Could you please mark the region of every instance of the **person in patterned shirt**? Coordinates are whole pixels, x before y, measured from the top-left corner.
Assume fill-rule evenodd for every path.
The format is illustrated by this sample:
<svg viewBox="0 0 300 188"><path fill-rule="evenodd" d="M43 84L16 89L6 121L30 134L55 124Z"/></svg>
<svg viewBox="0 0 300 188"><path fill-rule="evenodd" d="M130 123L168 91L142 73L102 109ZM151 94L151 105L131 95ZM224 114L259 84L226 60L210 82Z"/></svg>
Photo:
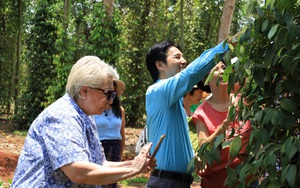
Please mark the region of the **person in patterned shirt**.
<svg viewBox="0 0 300 188"><path fill-rule="evenodd" d="M105 157L103 149L98 137L97 128L91 116L92 115L100 114L106 109L108 109L116 94L113 88L113 80L118 80L119 77L115 69L95 56L85 56L77 61L73 66L68 77L66 89L66 94L45 109L39 115L33 122L29 130L21 153L18 162L11 188L30 187L102 187L99 185L111 184L123 180L141 173L147 173L156 166L156 161L149 158L149 150L152 143L145 145L137 156L132 160L120 162L108 162Z"/></svg>

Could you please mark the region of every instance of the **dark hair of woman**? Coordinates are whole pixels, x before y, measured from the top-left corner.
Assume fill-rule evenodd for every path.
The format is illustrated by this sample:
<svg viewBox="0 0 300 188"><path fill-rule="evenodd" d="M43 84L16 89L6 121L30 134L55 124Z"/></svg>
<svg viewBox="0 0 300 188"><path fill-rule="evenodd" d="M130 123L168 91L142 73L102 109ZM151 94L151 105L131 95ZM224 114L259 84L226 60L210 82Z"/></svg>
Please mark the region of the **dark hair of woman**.
<svg viewBox="0 0 300 188"><path fill-rule="evenodd" d="M117 95L114 99L112 104L111 105L112 111L114 115L118 118L121 118L122 119L121 104L121 103L120 99ZM116 88L116 85L114 81L114 85Z"/></svg>

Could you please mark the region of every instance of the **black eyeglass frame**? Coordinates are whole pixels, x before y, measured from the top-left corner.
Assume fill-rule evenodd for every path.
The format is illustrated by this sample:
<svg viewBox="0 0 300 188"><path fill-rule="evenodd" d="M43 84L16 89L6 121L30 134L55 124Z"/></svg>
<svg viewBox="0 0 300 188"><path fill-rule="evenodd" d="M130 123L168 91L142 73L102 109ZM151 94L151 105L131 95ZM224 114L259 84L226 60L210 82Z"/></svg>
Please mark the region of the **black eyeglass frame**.
<svg viewBox="0 0 300 188"><path fill-rule="evenodd" d="M114 99L116 96L116 92L112 90L107 90L95 87L92 87L88 86L92 89L94 89L102 91L105 96L106 94L107 100L107 101L114 100Z"/></svg>

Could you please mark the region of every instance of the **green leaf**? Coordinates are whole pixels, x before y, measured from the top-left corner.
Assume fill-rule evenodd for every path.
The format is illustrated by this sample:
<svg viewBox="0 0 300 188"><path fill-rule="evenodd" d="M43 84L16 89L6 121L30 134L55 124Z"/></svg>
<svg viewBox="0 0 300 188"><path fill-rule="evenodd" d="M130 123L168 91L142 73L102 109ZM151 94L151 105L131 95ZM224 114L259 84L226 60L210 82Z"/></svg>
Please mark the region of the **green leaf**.
<svg viewBox="0 0 300 188"><path fill-rule="evenodd" d="M191 169L194 165L195 161L195 158L192 158L189 162L186 169L186 173L189 173Z"/></svg>
<svg viewBox="0 0 300 188"><path fill-rule="evenodd" d="M281 154L284 155L282 154L287 154L288 156L288 152L292 150L291 149L293 145L292 146L293 142L293 137L290 136L290 138L289 136L283 144L281 148Z"/></svg>
<svg viewBox="0 0 300 188"><path fill-rule="evenodd" d="M271 39L277 31L277 30L279 26L279 24L275 24L277 25L273 25L270 30L268 34L268 39L270 39L271 41Z"/></svg>
<svg viewBox="0 0 300 188"><path fill-rule="evenodd" d="M229 177L234 180L238 179L237 178L237 175L234 169L233 169L229 167L226 168L226 169Z"/></svg>
<svg viewBox="0 0 300 188"><path fill-rule="evenodd" d="M261 29L262 32L265 32L267 29L269 21L267 18L263 23Z"/></svg>
<svg viewBox="0 0 300 188"><path fill-rule="evenodd" d="M273 165L268 167L268 171L269 177L271 181L275 181L277 177L276 178L277 174L276 165Z"/></svg>
<svg viewBox="0 0 300 188"><path fill-rule="evenodd" d="M252 32L251 28L248 28L247 26L246 30L242 35L240 39L240 42L243 43L247 41L251 38L251 34Z"/></svg>
<svg viewBox="0 0 300 188"><path fill-rule="evenodd" d="M231 105L229 111L229 117L231 121L234 121L236 115L235 112L235 106L233 105Z"/></svg>
<svg viewBox="0 0 300 188"><path fill-rule="evenodd" d="M260 128L259 133L259 138L262 144L264 144L264 145L268 143L269 139L267 138L269 138L268 131L266 129L262 128Z"/></svg>
<svg viewBox="0 0 300 188"><path fill-rule="evenodd" d="M269 153L268 156L267 160L268 164L270 164L274 166L276 165L277 161L277 156L273 153Z"/></svg>
<svg viewBox="0 0 300 188"><path fill-rule="evenodd" d="M282 117L281 112L277 110L273 110L272 113L271 122L273 125L277 125L281 124Z"/></svg>
<svg viewBox="0 0 300 188"><path fill-rule="evenodd" d="M279 0L281 6L285 8L285 9L289 9L291 5L291 1L289 0Z"/></svg>
<svg viewBox="0 0 300 188"><path fill-rule="evenodd" d="M224 149L228 147L230 147L231 142L230 141L226 141L222 143L222 149Z"/></svg>
<svg viewBox="0 0 300 188"><path fill-rule="evenodd" d="M212 150L212 156L214 160L218 163L220 163L220 155L221 157L220 152L221 147L219 150L219 147L213 147Z"/></svg>
<svg viewBox="0 0 300 188"><path fill-rule="evenodd" d="M253 76L257 84L262 88L264 88L264 74L262 70L263 69L254 69L253 74Z"/></svg>
<svg viewBox="0 0 300 188"><path fill-rule="evenodd" d="M263 121L262 120L263 112L263 110L259 110L261 111L256 112L254 116L255 120L259 122Z"/></svg>
<svg viewBox="0 0 300 188"><path fill-rule="evenodd" d="M275 0L267 0L266 2L266 6L271 10L272 10L275 2Z"/></svg>
<svg viewBox="0 0 300 188"><path fill-rule="evenodd" d="M219 144L221 144L223 142L224 138L224 134L220 134L222 135L218 135L215 139L214 142L214 146L219 146Z"/></svg>
<svg viewBox="0 0 300 188"><path fill-rule="evenodd" d="M297 148L293 146L292 147L288 152L287 155L288 153L288 159L291 160L295 155L297 151Z"/></svg>
<svg viewBox="0 0 300 188"><path fill-rule="evenodd" d="M239 180L240 182L244 182L245 181L246 173L248 169L249 168L247 164L243 166L242 167L242 168L240 172L239 173Z"/></svg>
<svg viewBox="0 0 300 188"><path fill-rule="evenodd" d="M229 151L231 157L235 157L239 152L242 146L242 141L240 137L238 137L234 138L231 142L231 143Z"/></svg>
<svg viewBox="0 0 300 188"><path fill-rule="evenodd" d="M267 107L264 111L264 115L261 123L263 124L261 125L268 125L270 123L272 116L271 110L268 108Z"/></svg>
<svg viewBox="0 0 300 188"><path fill-rule="evenodd" d="M236 186L234 187L237 188L245 188L246 186L245 187L245 182L241 182Z"/></svg>
<svg viewBox="0 0 300 188"><path fill-rule="evenodd" d="M286 111L294 113L297 112L297 108L294 101L288 98L282 98L280 101L280 105L282 109L286 110Z"/></svg>
<svg viewBox="0 0 300 188"><path fill-rule="evenodd" d="M287 173L286 176L287 181L290 186L290 187L294 187L296 181L296 177L297 169L296 165L291 165L289 168Z"/></svg>

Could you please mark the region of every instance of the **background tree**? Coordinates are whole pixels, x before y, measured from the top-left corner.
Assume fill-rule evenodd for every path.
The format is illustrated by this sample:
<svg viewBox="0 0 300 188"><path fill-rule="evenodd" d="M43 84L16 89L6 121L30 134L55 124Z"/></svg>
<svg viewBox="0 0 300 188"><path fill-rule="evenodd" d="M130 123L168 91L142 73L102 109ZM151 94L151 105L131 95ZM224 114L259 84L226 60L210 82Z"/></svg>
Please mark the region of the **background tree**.
<svg viewBox="0 0 300 188"><path fill-rule="evenodd" d="M19 17L19 11L14 11L19 9L18 2L13 1L9 1L0 1L0 61L0 75L1 73L0 82L0 114L8 114L13 112L13 106L14 98L15 84L14 86L15 80L16 65L17 59L16 54L17 44L17 33L18 29L16 29L20 26Z"/></svg>
<svg viewBox="0 0 300 188"><path fill-rule="evenodd" d="M137 0L102 1L78 0L51 1L43 2L36 0L31 1L23 0L22 38L21 47L20 69L21 77L17 82L14 67L8 68L13 64L7 63L1 64L1 73L3 82L0 83L2 87L0 105L3 110L8 113L13 111L8 110L10 105L16 102L12 93L16 85L13 81L20 84L18 99L19 103L12 107L17 111L13 114L15 122L23 128L27 128L31 122L43 109L65 93L66 80L71 67L79 58L85 55L96 55L116 67L122 79L126 84L126 91L122 98L123 105L127 113L128 126L142 126L145 122L145 106L144 102L146 89L152 82L145 65L145 57L147 52L152 45L163 40L170 39L182 44L186 59L190 62L205 50L215 45L218 31L220 17L222 12L223 1L209 2L201 2L193 0L182 1L176 0L153 1ZM5 57L2 62L16 62L16 43L11 40L17 41L18 21L21 17L16 14L17 2L3 0L4 11L3 18L6 27L5 34L1 33L2 39L8 45L0 51L0 57ZM239 28L235 25L234 30ZM12 23L7 20L14 20Z"/></svg>
<svg viewBox="0 0 300 188"><path fill-rule="evenodd" d="M77 34L75 28L76 19L71 13L75 6L80 4L76 1L65 0L64 2L58 1L54 7L57 7L55 12L58 12L53 15L56 19L52 20L51 24L55 25L57 29L56 31L57 38L54 45L57 50L57 54L53 55L53 64L55 68L54 76L51 83L48 87L46 91L47 99L43 104L44 108L49 105L65 93L65 86L67 81L67 77L72 66L75 61L79 58L76 54L76 48L77 50L76 41ZM63 11L60 7L64 7Z"/></svg>
<svg viewBox="0 0 300 188"><path fill-rule="evenodd" d="M31 121L44 109L43 103L46 102L46 97L45 92L50 84L52 79L54 78L53 65L53 55L55 52L54 41L55 43L57 37L56 32L57 28L56 28L51 24L52 12L54 10L52 6L51 1L44 1L36 1L36 3L32 10L34 11L34 17L31 18L31 23L30 34L27 40L28 51L27 62L28 70L27 68L28 73L23 83L26 84L26 90L22 92L22 96L20 99L20 105L18 108L18 114L15 114L15 117L19 125L19 128L27 128Z"/></svg>
<svg viewBox="0 0 300 188"><path fill-rule="evenodd" d="M225 3L223 8L221 21L219 29L218 38L218 43L219 43L228 37L230 32L230 28L232 20L235 3L235 0L225 0Z"/></svg>
<svg viewBox="0 0 300 188"><path fill-rule="evenodd" d="M121 74L121 79L125 81L126 85L126 90L122 99L122 103L126 111L127 126L136 126L144 123L145 105L145 92L150 80L148 76L146 66L144 61L150 38L149 37L149 33L152 28L148 27L159 27L159 23L156 25L150 25L151 18L148 17L152 8L155 14L159 9L153 8L160 5L160 1L138 1L132 0L131 2L119 4L122 6L123 24L124 29L121 36L124 42L122 47L119 65L119 70ZM152 35L156 35L157 30L154 29ZM153 23L156 17L154 17L152 23ZM139 8L143 6L143 9Z"/></svg>

